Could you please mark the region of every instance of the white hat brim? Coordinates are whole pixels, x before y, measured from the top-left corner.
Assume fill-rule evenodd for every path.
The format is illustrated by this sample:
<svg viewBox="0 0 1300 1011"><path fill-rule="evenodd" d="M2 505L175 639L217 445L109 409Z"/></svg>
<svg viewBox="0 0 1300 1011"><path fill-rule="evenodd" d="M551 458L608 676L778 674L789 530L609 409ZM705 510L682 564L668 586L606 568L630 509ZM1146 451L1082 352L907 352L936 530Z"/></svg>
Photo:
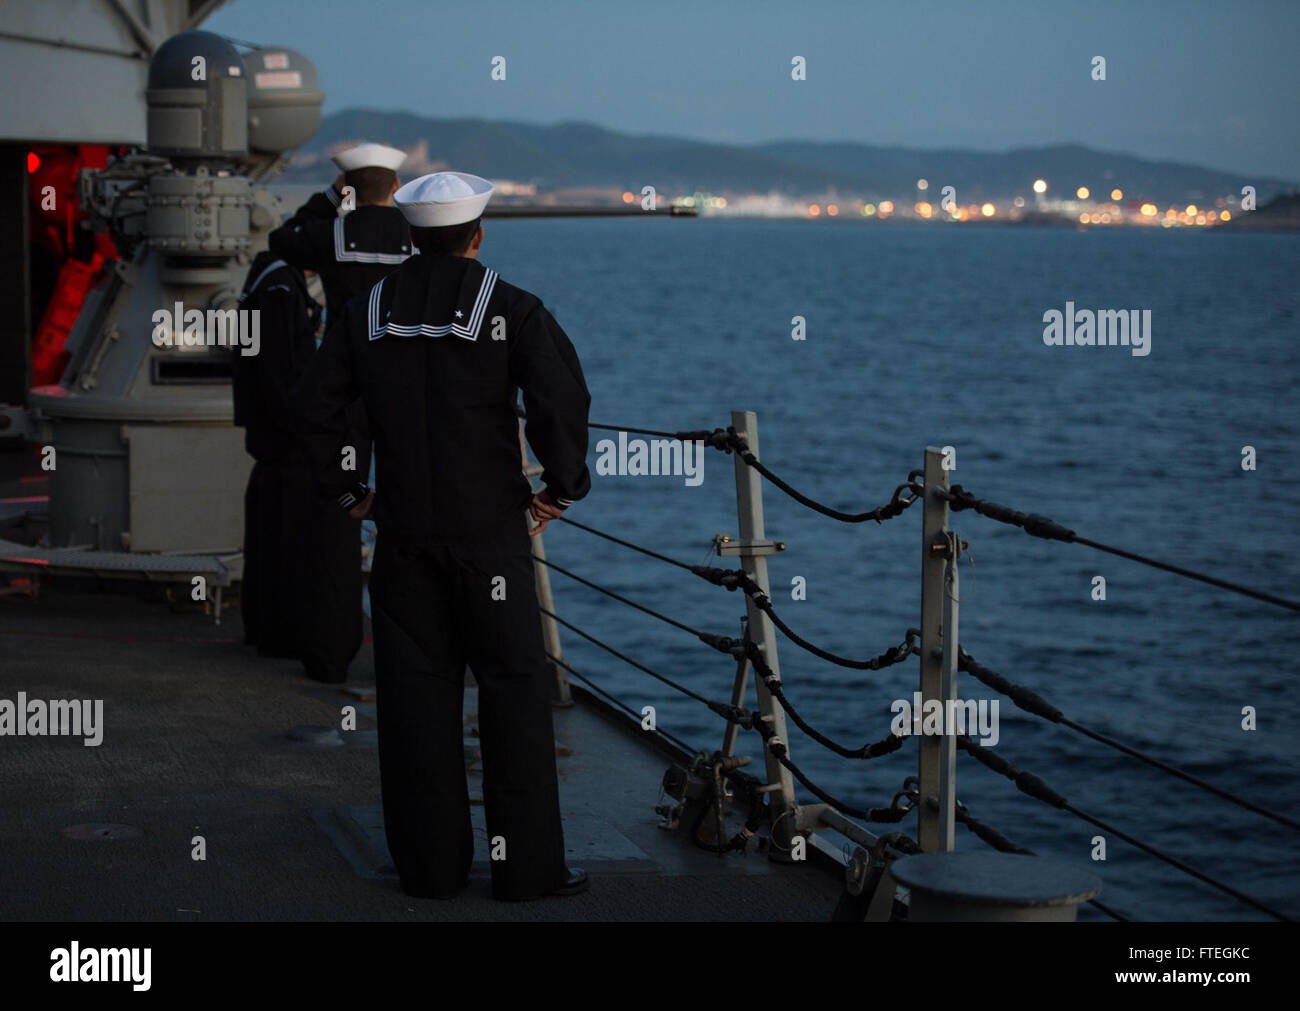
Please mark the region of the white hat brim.
<svg viewBox="0 0 1300 1011"><path fill-rule="evenodd" d="M371 143L367 143L350 148L335 155L331 159L340 170L346 172L368 167L381 167L396 171L404 162L407 156L403 151L386 145Z"/></svg>
<svg viewBox="0 0 1300 1011"><path fill-rule="evenodd" d="M412 227L442 227L469 222L481 216L492 195L494 188L488 180L467 173L441 172L420 177L404 185L394 195L394 203Z"/></svg>

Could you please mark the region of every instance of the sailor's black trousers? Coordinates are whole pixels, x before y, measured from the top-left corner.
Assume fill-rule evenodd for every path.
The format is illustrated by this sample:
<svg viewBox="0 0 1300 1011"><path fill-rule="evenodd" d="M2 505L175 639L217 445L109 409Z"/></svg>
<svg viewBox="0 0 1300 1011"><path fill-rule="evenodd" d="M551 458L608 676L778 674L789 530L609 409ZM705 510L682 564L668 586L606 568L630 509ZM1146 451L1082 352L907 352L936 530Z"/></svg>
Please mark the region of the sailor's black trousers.
<svg viewBox="0 0 1300 1011"><path fill-rule="evenodd" d="M381 786L388 847L406 893L423 897L449 897L465 886L475 854L464 752L463 702L467 663L478 686L478 723L483 764L483 793L493 897L500 899L530 899L557 888L566 878L551 711L551 675L544 651L526 521L521 513L515 521L447 546L413 549L379 536L370 583L375 661Z"/></svg>
<svg viewBox="0 0 1300 1011"><path fill-rule="evenodd" d="M246 642L257 645L262 655L300 658L311 676L326 682L342 682L363 641L362 584L360 548L360 521L350 518L335 502L322 501L305 459L293 457L279 462L255 462L245 496L244 574L240 601Z"/></svg>

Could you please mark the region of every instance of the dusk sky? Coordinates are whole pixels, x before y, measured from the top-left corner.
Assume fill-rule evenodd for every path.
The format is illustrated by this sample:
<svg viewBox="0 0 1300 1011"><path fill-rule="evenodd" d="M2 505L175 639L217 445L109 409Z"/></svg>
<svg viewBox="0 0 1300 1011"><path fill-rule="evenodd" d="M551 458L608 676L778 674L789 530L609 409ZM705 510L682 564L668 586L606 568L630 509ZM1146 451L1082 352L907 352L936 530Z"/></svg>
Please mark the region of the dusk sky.
<svg viewBox="0 0 1300 1011"><path fill-rule="evenodd" d="M1300 130L1298 126L1300 5L1296 0L1146 0L1142 2L998 0L989 3L730 0L631 2L490 0L446 4L421 0L233 0L202 26L240 41L291 46L308 56L320 71L327 113L353 107L540 123L580 120L631 133L655 133L739 143L792 138L853 141L914 147L994 150L1068 142L1238 172L1300 180ZM793 56L807 59L807 80L791 80ZM1106 58L1106 81L1091 79L1092 58ZM506 81L491 80L492 59L506 58Z"/></svg>

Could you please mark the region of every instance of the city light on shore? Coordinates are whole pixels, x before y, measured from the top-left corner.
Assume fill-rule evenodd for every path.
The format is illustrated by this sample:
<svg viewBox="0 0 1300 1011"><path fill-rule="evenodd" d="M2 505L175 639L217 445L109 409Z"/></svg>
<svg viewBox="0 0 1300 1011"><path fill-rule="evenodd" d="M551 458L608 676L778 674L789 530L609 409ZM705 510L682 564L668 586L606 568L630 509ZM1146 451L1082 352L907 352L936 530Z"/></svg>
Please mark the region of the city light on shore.
<svg viewBox="0 0 1300 1011"><path fill-rule="evenodd" d="M853 196L833 190L787 199L775 194L732 194L729 198L699 190L671 198L672 206L698 208L701 214L729 217L800 217L804 219L894 220L923 225L941 222L955 224L986 221L1011 224L1024 223L1048 224L1053 222L1116 228L1160 226L1178 228L1214 227L1234 219L1232 197L1210 195L1199 204L1160 205L1132 194L1126 199L1105 199L1125 194L1118 188L1098 193L1087 186L1080 186L1049 196L1048 181L1039 178L1033 184L1038 193L1027 206L1025 198L1008 196L958 204L945 184L942 201L914 191L914 198L897 201ZM613 189L606 198L615 203L634 204L640 199L634 192ZM905 192L911 187L905 181L900 188ZM928 189L938 191L939 182Z"/></svg>

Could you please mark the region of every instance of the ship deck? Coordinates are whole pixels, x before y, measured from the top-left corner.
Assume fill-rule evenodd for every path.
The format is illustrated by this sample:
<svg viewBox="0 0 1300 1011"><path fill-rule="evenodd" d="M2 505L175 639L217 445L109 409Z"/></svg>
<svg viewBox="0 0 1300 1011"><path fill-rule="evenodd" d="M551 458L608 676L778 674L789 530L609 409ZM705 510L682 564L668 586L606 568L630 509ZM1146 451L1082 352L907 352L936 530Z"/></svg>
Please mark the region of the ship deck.
<svg viewBox="0 0 1300 1011"><path fill-rule="evenodd" d="M32 596L0 594L0 699L103 699L103 742L95 748L74 737L0 737L0 782L4 782L6 817L0 821L0 918L10 920L135 921L434 920L793 921L829 919L842 887L833 875L812 864L777 864L755 849L723 858L691 846L683 831L666 832L654 810L667 758L589 701L555 711L561 798L569 860L591 874L592 890L580 896L509 904L490 899L481 805L474 806L478 858L467 890L452 900L416 900L400 892L383 842L373 703L306 679L294 661L259 658L243 643L238 611L227 608L220 626L198 611L175 611L154 590L123 587L95 593L56 582ZM330 744L290 738L295 727L337 727L344 705L357 706L357 728ZM369 641L352 669L351 685L374 684ZM191 858L195 836L204 837L206 860ZM482 786L471 761L471 794ZM466 714L475 711L473 688L467 691Z"/></svg>

